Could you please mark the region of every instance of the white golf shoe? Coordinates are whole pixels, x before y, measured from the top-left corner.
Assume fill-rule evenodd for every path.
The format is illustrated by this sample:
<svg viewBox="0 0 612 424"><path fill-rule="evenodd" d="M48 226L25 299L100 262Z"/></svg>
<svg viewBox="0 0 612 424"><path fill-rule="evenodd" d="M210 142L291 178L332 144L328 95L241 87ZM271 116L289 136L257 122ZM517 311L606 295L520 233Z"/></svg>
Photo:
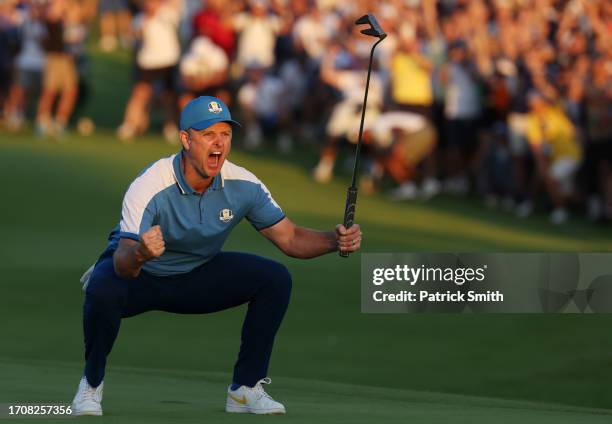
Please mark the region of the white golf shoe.
<svg viewBox="0 0 612 424"><path fill-rule="evenodd" d="M226 412L235 413L270 414L285 414L286 412L284 405L274 400L271 396L267 394L263 387L263 384L271 384L271 378L264 378L257 383L253 388L242 386L235 390L231 390L231 385L228 389L226 405Z"/></svg>
<svg viewBox="0 0 612 424"><path fill-rule="evenodd" d="M87 415L102 416L102 408L101 404L103 392L103 381L98 387L94 388L90 386L85 376L83 376L80 381L77 392L71 405L72 415L82 416L83 415Z"/></svg>

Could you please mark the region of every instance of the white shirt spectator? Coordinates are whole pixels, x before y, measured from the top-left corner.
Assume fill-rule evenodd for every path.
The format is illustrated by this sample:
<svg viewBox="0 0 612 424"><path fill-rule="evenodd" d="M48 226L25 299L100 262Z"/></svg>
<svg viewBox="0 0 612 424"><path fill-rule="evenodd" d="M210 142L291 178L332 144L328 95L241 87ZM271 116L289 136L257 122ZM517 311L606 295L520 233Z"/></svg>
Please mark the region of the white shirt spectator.
<svg viewBox="0 0 612 424"><path fill-rule="evenodd" d="M189 50L181 60L180 69L182 75L193 78L206 79L211 77L221 72L227 71L229 65L229 61L227 55L224 50L212 42L208 37L201 36L194 39L191 44Z"/></svg>
<svg viewBox="0 0 612 424"><path fill-rule="evenodd" d="M135 24L142 34L142 44L140 49L137 54L137 62L139 67L143 69L156 69L174 66L178 63L180 55L180 46L178 34L178 27L181 13L180 8L176 7L173 3L168 3L160 6L154 16L149 17L142 14L137 18Z"/></svg>
<svg viewBox="0 0 612 424"><path fill-rule="evenodd" d="M330 15L317 17L312 14L306 14L298 19L293 29L293 36L303 47L309 57L317 61L320 61L328 45L329 40L333 37L337 29L338 23L337 17Z"/></svg>
<svg viewBox="0 0 612 424"><path fill-rule="evenodd" d="M247 13L241 13L234 18L233 24L235 29L240 32L237 51L237 62L244 66L255 63L268 68L274 64L274 51L276 40L276 35L280 29L281 25L281 20L277 17L272 15L262 16L257 16Z"/></svg>

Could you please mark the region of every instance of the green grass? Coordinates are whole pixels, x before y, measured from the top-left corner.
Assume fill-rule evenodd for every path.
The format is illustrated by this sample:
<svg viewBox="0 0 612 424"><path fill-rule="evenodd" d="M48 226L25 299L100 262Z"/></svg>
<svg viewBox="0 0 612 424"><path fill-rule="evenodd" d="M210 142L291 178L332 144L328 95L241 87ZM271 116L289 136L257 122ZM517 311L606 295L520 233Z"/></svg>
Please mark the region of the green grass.
<svg viewBox="0 0 612 424"><path fill-rule="evenodd" d="M253 252L280 260L288 266L294 276L293 300L276 342L270 374L274 379L272 393L287 404L290 414L279 419L289 422L457 422L596 423L610 420L609 382L612 378L612 317L608 315L364 315L360 314L359 254L344 260L332 255L304 262L286 258L247 224L238 225L225 249ZM36 139L28 133L12 135L0 132L0 177L3 183L0 217L0 321L2 325L0 348L0 402L68 402L73 395L82 369L81 292L77 279L104 249L108 232L118 221L122 196L129 183L145 165L174 151L155 136L147 136L132 145L120 145L108 130L119 123L126 92L127 59L118 55L103 60L95 56L95 90L103 99L87 110L104 129L88 139L69 134L64 143ZM225 390L237 350L244 307L206 316L181 316L153 312L125 320L110 359L105 395L105 422L213 422L258 420L262 417L227 416L221 412ZM360 196L356 220L364 227L364 252L421 251L612 251L610 230L574 217L566 227L552 227L543 214L521 221L511 215L485 209L477 200L442 197L427 203L391 203L382 196ZM330 230L341 218L347 181L346 175L325 186L313 184L308 173L315 160L312 150L304 149L287 158L268 151L247 154L236 149L230 159L258 174L290 217L301 225ZM119 86L118 100L114 100L114 91L103 88Z"/></svg>
<svg viewBox="0 0 612 424"><path fill-rule="evenodd" d="M281 417L248 416L223 413L224 393L229 374L214 372L187 372L169 369L156 369L116 367L108 375L108 381L105 385L105 414L103 421L109 423L198 423L203 422L226 423L259 423L277 421L296 423L397 423L414 422L431 424L452 422L470 424L477 422L551 424L576 423L593 424L609 422L611 415L609 411L599 409L570 407L562 405L443 394L431 392L400 390L336 383L324 383L315 380L287 378L276 378L270 392L281 392L288 409L288 415ZM78 375L79 368L67 363L44 361L0 363L0 369L5 377L0 383L0 391L11 391L5 403L38 404L43 403L66 404L67 387L74 386L74 375ZM45 419L49 423L99 421L90 417Z"/></svg>
<svg viewBox="0 0 612 424"><path fill-rule="evenodd" d="M359 254L342 261L335 254L305 262L286 258L249 226L241 223L225 248L259 253L286 262L294 277L293 301L276 343L270 374L275 378L274 392L295 412L286 419L300 421L390 421L414 418L425 423L442 421L443 417L466 420L493 417L495 422L523 420L562 422L561 416L573 417L571 409L534 406L472 398L481 396L607 409L612 407L607 385L612 377L610 315L361 315L359 309ZM3 374L14 379L0 386L0 401L69 400L79 378L82 358L80 275L103 249L108 232L117 222L122 194L134 175L146 164L173 151L154 137L125 147L103 133L87 140L72 136L64 144L34 140L29 135L0 136L0 177L5 183L0 219L0 228L5 240L0 247L1 288L0 319L4 324L0 352ZM208 316L179 316L153 312L126 320L110 359L106 408L113 420L132 420L137 415L152 423L154 416L162 422L171 412L187 421L217 413L215 421L228 420L217 412L237 350L243 307ZM559 229L546 224L542 218L522 221L485 209L475 202L459 202L449 198L422 204L393 204L378 196L360 198L358 217L365 231L364 251L443 250L611 250L612 241L600 228L578 220L571 227ZM341 216L345 181L321 187L310 182L306 166L296 166L298 160L234 151L231 159L252 169L265 182L290 217L301 224L317 228L332 228ZM440 392L471 396L447 409L448 398ZM171 399L191 398L193 403L184 405L160 402L170 395ZM351 397L352 385L359 385L359 396ZM162 375L164 369L174 370L172 378ZM367 398L369 392L381 394L374 401ZM319 402L315 411L309 411L310 402ZM491 401L510 415L500 414Z"/></svg>

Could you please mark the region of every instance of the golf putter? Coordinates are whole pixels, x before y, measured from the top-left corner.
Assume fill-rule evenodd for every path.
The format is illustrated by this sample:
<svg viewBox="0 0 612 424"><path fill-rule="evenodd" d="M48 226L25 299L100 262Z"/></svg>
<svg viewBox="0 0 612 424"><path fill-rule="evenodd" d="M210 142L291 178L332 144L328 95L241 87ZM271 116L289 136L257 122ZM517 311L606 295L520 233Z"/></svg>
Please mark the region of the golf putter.
<svg viewBox="0 0 612 424"><path fill-rule="evenodd" d="M351 186L348 188L347 193L343 223L344 227L348 229L353 225L356 209L357 196L358 192L357 185L357 178L359 167L359 163L365 114L367 103L369 85L374 52L376 47L387 35L380 26L374 15L370 13L356 20L355 25L369 25L369 28L363 29L359 32L366 35L378 38L378 41L372 46L370 54L369 61L366 84L357 144ZM348 257L350 253L340 251L339 254L342 257Z"/></svg>

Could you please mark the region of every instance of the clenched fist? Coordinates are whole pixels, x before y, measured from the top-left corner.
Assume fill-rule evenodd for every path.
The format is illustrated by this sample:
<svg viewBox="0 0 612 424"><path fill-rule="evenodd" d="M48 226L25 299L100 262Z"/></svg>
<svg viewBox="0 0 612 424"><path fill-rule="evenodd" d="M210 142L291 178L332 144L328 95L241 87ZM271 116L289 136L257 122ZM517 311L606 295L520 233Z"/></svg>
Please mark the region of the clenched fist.
<svg viewBox="0 0 612 424"><path fill-rule="evenodd" d="M146 261L159 257L165 252L165 244L160 226L159 225L155 225L141 235L139 245L137 249L137 253L140 257L141 260Z"/></svg>

